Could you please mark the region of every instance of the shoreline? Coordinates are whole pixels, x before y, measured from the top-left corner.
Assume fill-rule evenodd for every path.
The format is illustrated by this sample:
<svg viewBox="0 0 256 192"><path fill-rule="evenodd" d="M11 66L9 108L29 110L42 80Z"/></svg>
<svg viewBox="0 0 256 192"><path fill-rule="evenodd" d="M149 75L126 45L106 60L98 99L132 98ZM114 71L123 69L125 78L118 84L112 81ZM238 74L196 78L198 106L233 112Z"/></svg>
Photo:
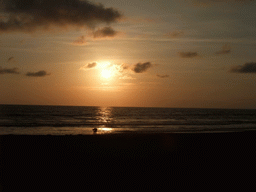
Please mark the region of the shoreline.
<svg viewBox="0 0 256 192"><path fill-rule="evenodd" d="M101 127L97 127L98 131L96 133L92 130L96 127L89 127L91 128L85 127L57 127L59 128L51 127L10 127L0 127L0 136L9 135L29 135L31 136L36 135L40 136L47 135L51 135L55 136L64 135L68 136L71 135L77 136L82 135L119 135L140 134L140 135L144 134L148 135L153 134L195 134L218 133L224 133L247 132L252 132L256 131L256 127L238 128L190 128L185 129L179 128L180 129L172 128L174 129L166 128L123 128Z"/></svg>

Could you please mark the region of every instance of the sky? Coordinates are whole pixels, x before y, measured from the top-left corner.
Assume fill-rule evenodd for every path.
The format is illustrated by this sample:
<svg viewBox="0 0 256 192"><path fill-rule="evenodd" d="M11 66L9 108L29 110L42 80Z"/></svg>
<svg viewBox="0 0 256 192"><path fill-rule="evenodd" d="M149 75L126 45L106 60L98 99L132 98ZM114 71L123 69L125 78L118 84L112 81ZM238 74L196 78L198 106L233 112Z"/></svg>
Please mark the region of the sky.
<svg viewBox="0 0 256 192"><path fill-rule="evenodd" d="M149 107L198 108L256 108L256 0L129 0L91 0L0 0L0 104L52 105Z"/></svg>

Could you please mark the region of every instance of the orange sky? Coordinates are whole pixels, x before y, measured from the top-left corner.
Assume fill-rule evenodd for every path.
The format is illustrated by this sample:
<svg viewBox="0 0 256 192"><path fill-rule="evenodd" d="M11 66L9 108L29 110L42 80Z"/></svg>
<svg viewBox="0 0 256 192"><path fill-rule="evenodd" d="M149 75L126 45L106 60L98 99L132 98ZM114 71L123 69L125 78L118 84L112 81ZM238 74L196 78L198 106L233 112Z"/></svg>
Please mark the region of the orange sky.
<svg viewBox="0 0 256 192"><path fill-rule="evenodd" d="M100 1L58 0L31 1L22 0L20 4L15 4L14 0L3 0L1 5L0 18L0 104L66 105L93 106L127 106L150 107L185 107L208 108L256 108L256 46L255 1L249 1L224 0L220 1L202 0L182 0L178 2L173 0L146 1L138 0L124 1L104 0Z"/></svg>

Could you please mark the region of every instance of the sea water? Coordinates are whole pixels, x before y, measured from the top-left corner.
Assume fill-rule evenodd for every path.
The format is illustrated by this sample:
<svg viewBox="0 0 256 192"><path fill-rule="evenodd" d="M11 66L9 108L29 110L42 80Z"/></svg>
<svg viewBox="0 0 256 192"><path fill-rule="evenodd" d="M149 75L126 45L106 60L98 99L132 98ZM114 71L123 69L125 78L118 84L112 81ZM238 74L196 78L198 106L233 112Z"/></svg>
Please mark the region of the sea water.
<svg viewBox="0 0 256 192"><path fill-rule="evenodd" d="M193 133L216 132L230 132L252 130L256 130L256 110L252 109L203 109L181 108L151 108L129 107L98 107L76 106L46 106L24 105L0 105L0 135L11 134L44 135L88 135L93 134L138 133ZM97 128L97 132L93 132L92 128Z"/></svg>

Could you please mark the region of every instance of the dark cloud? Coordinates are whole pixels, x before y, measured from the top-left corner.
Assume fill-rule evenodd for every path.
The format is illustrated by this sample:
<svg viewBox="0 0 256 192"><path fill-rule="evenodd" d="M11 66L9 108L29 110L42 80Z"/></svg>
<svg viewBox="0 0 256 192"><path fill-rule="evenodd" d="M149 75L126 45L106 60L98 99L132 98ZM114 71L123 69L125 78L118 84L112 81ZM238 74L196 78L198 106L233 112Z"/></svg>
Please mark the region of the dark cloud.
<svg viewBox="0 0 256 192"><path fill-rule="evenodd" d="M183 58L190 58L198 56L197 52L179 52L179 56Z"/></svg>
<svg viewBox="0 0 256 192"><path fill-rule="evenodd" d="M151 67L152 67L152 64L149 62L145 62L147 63L144 63L140 64L142 63L137 63L132 70L136 73L143 73L144 72Z"/></svg>
<svg viewBox="0 0 256 192"><path fill-rule="evenodd" d="M9 57L11 58L8 58L7 62L10 63L8 62L13 62L14 61L14 57Z"/></svg>
<svg viewBox="0 0 256 192"><path fill-rule="evenodd" d="M222 50L221 50L215 53L218 54L227 54L231 52L231 48L229 44L226 44L222 46Z"/></svg>
<svg viewBox="0 0 256 192"><path fill-rule="evenodd" d="M168 75L156 75L157 77L162 78L168 78L170 76Z"/></svg>
<svg viewBox="0 0 256 192"><path fill-rule="evenodd" d="M0 66L0 74L19 74L18 69L19 68L8 68L10 69L6 68L1 68Z"/></svg>
<svg viewBox="0 0 256 192"><path fill-rule="evenodd" d="M31 77L43 77L47 75L51 75L46 72L47 71L41 70L41 71L35 72L29 72L25 75Z"/></svg>
<svg viewBox="0 0 256 192"><path fill-rule="evenodd" d="M87 27L94 28L97 24L102 23L108 24L117 21L117 19L121 18L121 14L116 10L112 8L106 8L101 4L97 4L89 2L86 0L2 0L0 5L0 9L6 14L6 18L0 18L0 32L6 32L17 31L30 32L34 31L38 29L52 29L52 27L61 27L65 28L72 27Z"/></svg>
<svg viewBox="0 0 256 192"><path fill-rule="evenodd" d="M252 63L246 63L242 65L232 67L230 70L230 72L237 73L256 73L256 63L250 62Z"/></svg>
<svg viewBox="0 0 256 192"><path fill-rule="evenodd" d="M93 33L93 37L96 38L112 37L113 37L118 33L110 27L105 27L101 29L99 29Z"/></svg>
<svg viewBox="0 0 256 192"><path fill-rule="evenodd" d="M91 63L87 64L87 68L92 68L96 66L97 65L96 62Z"/></svg>
<svg viewBox="0 0 256 192"><path fill-rule="evenodd" d="M81 36L77 38L73 43L73 45L85 45L87 43L84 36Z"/></svg>
<svg viewBox="0 0 256 192"><path fill-rule="evenodd" d="M95 62L91 63L89 63L82 67L81 69L86 70L96 67L97 63Z"/></svg>

